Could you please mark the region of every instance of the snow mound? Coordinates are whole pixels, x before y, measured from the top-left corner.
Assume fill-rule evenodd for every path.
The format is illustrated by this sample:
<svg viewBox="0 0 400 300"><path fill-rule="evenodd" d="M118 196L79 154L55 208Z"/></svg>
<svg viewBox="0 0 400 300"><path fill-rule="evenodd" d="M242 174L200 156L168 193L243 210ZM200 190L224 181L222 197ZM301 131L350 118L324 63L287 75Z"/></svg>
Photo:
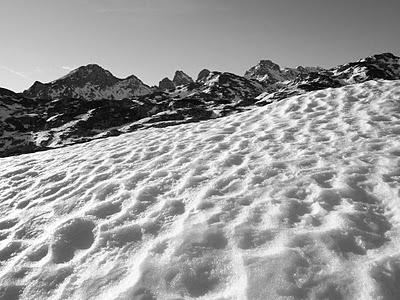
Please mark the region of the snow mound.
<svg viewBox="0 0 400 300"><path fill-rule="evenodd" d="M398 299L400 295L399 189L400 185L400 81L370 81L361 84L312 92L224 118L165 128L155 128L50 151L0 159L0 299L283 299Z"/></svg>

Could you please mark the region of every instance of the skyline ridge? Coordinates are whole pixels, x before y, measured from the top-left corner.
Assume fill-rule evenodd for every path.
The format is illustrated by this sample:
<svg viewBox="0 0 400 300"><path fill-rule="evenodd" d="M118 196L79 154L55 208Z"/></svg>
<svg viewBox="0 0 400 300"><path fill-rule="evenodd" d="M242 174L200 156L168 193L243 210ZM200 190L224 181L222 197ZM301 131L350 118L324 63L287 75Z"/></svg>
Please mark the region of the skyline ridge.
<svg viewBox="0 0 400 300"><path fill-rule="evenodd" d="M47 82L62 76L66 70L92 62L111 70L119 77L126 77L132 73L151 85L155 84L162 78L170 75L177 69L182 69L193 77L199 70L204 68L242 74L247 67L255 63L254 58L266 58L286 66L302 65L328 67L334 66L344 61L351 61L359 57L400 49L400 40L396 38L400 20L397 15L400 8L400 1L388 0L379 1L367 0L338 1L318 0L295 1L291 0L248 0L172 0L168 1L156 0L120 0L116 1L102 0L71 0L67 2L44 0L31 1L5 0L1 2L0 19L0 34L7 38L2 47L0 58L0 85L16 91L22 91L36 80Z"/></svg>
<svg viewBox="0 0 400 300"><path fill-rule="evenodd" d="M63 75L52 80L45 82L39 80L35 80L32 84L20 91L13 90L4 85L0 85L0 87L10 90L16 93L23 93L25 92L34 85L38 83L41 84L49 84L62 79L68 76L74 74L78 70L83 68L87 68L93 66L99 67L106 72L108 72L115 78L119 80L126 80L132 77L134 77L139 80L144 84L149 87L158 86L160 82L166 78L170 79L174 77L174 74L179 71L183 72L188 75L192 78L197 78L198 74L206 68L200 69L197 74L192 75L187 73L184 69L177 69L170 75L160 79L158 82L153 83L149 83L144 80L136 74L132 73L124 77L118 76L112 71L108 68L106 68L99 64L94 62L91 62L71 69ZM282 65L278 63L271 59L258 59L256 64L249 66L245 70L242 74L238 74L227 70L215 70L211 69L211 72L226 72L241 76L242 76L251 68L263 62L264 61L268 61L279 66L281 69L288 68L308 67L315 68L322 68L328 70L335 67L349 63L353 62L357 62L366 58L375 56L388 54L393 55L396 57L400 57L393 51L389 51L387 52L377 53L363 57L357 58L353 60L340 63L334 66L325 67L317 65L300 65L300 64L293 66Z"/></svg>

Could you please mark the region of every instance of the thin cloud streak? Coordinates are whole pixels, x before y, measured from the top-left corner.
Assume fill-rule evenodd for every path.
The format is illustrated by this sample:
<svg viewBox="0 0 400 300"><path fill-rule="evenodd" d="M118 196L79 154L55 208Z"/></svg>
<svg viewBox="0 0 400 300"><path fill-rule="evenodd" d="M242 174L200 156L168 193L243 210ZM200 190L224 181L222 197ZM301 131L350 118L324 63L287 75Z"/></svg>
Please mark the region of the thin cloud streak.
<svg viewBox="0 0 400 300"><path fill-rule="evenodd" d="M6 66L2 65L1 67L0 65L0 69L1 69L13 74L25 79L29 79L29 77L28 77L22 73L14 70Z"/></svg>
<svg viewBox="0 0 400 300"><path fill-rule="evenodd" d="M74 68L67 66L61 66L61 68L65 70L70 71L74 70Z"/></svg>

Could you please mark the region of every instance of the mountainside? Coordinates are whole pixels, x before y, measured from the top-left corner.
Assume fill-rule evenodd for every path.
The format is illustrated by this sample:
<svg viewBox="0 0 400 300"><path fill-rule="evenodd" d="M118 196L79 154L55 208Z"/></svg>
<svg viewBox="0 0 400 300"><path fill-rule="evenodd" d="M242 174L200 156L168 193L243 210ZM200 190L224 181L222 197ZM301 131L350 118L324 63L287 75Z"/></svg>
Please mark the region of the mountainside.
<svg viewBox="0 0 400 300"><path fill-rule="evenodd" d="M234 74L214 72L210 74L204 82L192 83L186 86L181 86L171 92L154 92L147 95L129 99L115 100L102 99L98 100L91 100L62 97L54 99L31 99L12 93L0 94L0 157L22 153L26 153L74 144L149 127L162 127L208 119L223 116L233 112L241 111L245 107L255 104L255 97L263 91L260 83L250 81Z"/></svg>
<svg viewBox="0 0 400 300"><path fill-rule="evenodd" d="M5 299L85 299L89 300L134 299L159 300L170 299L205 300L330 299L395 300L400 296L400 208L399 197L400 175L400 81L371 80L364 83L315 91L218 119L164 128L154 128L60 149L0 159L0 298ZM206 94L211 87L221 89L227 83L252 90L253 83L225 73L211 73L202 89ZM10 106L23 105L24 98L17 96Z"/></svg>
<svg viewBox="0 0 400 300"><path fill-rule="evenodd" d="M88 100L111 99L111 100L129 98L136 96L144 95L152 92L151 88L143 83L142 81L133 75L124 79L120 79L114 76L108 71L95 64L88 64L90 65L80 67L72 71L65 76L50 83L42 83L37 81L27 90L22 93L27 97L45 99L53 99L61 97L78 98Z"/></svg>
<svg viewBox="0 0 400 300"><path fill-rule="evenodd" d="M334 88L354 83L359 83L371 80L383 79L390 80L395 80L400 79L400 58L390 53L384 53L382 54L373 55L361 60L337 66L328 70L317 68L317 71L308 72L303 72L292 79L278 82L276 81L268 86L265 92L258 97L260 105L264 105L274 101L283 99L289 96L298 95L310 91L328 88Z"/></svg>
<svg viewBox="0 0 400 300"><path fill-rule="evenodd" d="M79 68L53 82L46 84L36 83L25 93L19 95L5 89L0 89L0 157L49 149L119 134L150 127L163 127L220 117L257 106L261 106L293 96L316 90L339 87L353 83L380 79L393 80L400 79L400 58L388 53L384 53L326 70L319 68L304 67L290 68L282 68L270 61L264 60L248 71L244 77L226 72L211 72L205 69L200 72L195 82L182 71L175 72L174 81L165 78L159 88L150 88L133 76L122 80L115 77L109 72L96 65L90 65Z"/></svg>

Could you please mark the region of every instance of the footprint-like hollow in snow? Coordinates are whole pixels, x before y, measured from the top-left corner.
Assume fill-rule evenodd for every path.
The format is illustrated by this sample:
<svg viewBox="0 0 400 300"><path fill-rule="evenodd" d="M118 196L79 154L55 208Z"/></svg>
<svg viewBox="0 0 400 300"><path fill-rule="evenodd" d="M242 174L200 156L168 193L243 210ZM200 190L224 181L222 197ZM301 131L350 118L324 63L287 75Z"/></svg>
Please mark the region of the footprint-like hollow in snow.
<svg viewBox="0 0 400 300"><path fill-rule="evenodd" d="M62 263L70 261L74 256L75 251L81 249L86 249L90 248L94 241L94 235L93 231L95 224L91 221L87 219L81 218L76 218L67 221L58 227L54 233L50 248L51 250L52 261L56 263Z"/></svg>
<svg viewBox="0 0 400 300"><path fill-rule="evenodd" d="M103 219L108 217L121 211L121 203L105 202L104 202L86 212L87 215L92 215L99 218Z"/></svg>
<svg viewBox="0 0 400 300"><path fill-rule="evenodd" d="M17 219L8 219L0 221L0 230L2 230L9 229L13 227L17 224L19 220Z"/></svg>
<svg viewBox="0 0 400 300"><path fill-rule="evenodd" d="M122 247L128 244L132 244L141 240L142 238L142 230L140 226L136 224L127 225L118 227L108 231L101 233L101 245L109 245L115 247Z"/></svg>
<svg viewBox="0 0 400 300"><path fill-rule="evenodd" d="M329 172L323 172L314 174L311 176L317 183L320 187L324 188L328 188L332 187L331 182L334 177L336 174L337 173L333 172L327 171Z"/></svg>
<svg viewBox="0 0 400 300"><path fill-rule="evenodd" d="M5 286L0 286L0 299L3 300L18 300L23 290L23 286L12 285L9 285Z"/></svg>
<svg viewBox="0 0 400 300"><path fill-rule="evenodd" d="M23 244L19 241L12 241L0 249L0 262L6 261L19 253L25 248Z"/></svg>

